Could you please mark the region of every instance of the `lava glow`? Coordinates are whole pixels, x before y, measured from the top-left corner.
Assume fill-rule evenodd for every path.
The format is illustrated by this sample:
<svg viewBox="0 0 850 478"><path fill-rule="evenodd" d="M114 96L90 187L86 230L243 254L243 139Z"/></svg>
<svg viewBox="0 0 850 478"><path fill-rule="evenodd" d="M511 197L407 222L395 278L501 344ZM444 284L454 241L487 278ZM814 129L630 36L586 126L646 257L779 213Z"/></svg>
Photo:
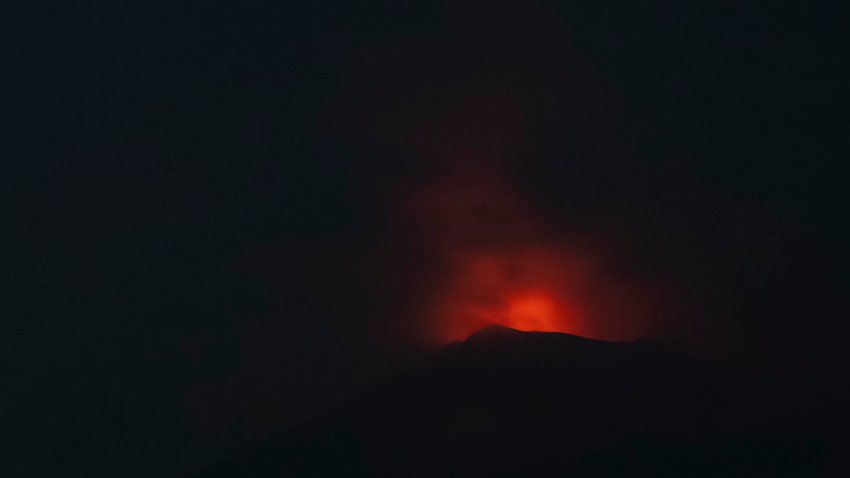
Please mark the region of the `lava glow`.
<svg viewBox="0 0 850 478"><path fill-rule="evenodd" d="M527 293L509 297L506 303L506 309L504 313L505 325L519 330L530 331L557 331L563 328L565 324L560 323L560 319L565 318L559 310L558 304L550 297L545 294L537 293Z"/></svg>
<svg viewBox="0 0 850 478"><path fill-rule="evenodd" d="M584 306L578 299L582 294L582 280L590 271L585 261L569 257L556 247L538 245L534 247L520 247L514 250L498 248L488 250L468 251L454 255L451 276L439 296L433 318L439 341L444 342L462 339L489 325L500 325L526 331L564 332L582 335L592 333L585 320Z"/></svg>
<svg viewBox="0 0 850 478"><path fill-rule="evenodd" d="M624 238L570 221L571 204L564 204L560 210L541 211L523 184L518 152L526 122L522 107L510 98L484 97L471 100L419 127L409 136L410 144L428 160L428 168L401 191L405 229L411 233L418 255L427 259L418 265L429 285L417 311L422 313L423 327L414 329L426 343L441 344L464 339L487 326L500 325L526 331L564 332L598 339L625 340L646 336L653 327L648 317L657 315L659 302L653 287L631 274L615 252Z"/></svg>
<svg viewBox="0 0 850 478"><path fill-rule="evenodd" d="M574 231L568 235L548 231L547 223L509 180L510 175L491 168L468 168L445 176L420 188L407 205L409 217L413 218L418 238L433 256L439 275L427 303L426 341L441 344L464 339L487 326L500 325L526 331L563 332L597 339L628 340L647 336L653 327L651 317L658 314L660 302L654 287L633 277L619 264L608 243L601 235L582 235Z"/></svg>

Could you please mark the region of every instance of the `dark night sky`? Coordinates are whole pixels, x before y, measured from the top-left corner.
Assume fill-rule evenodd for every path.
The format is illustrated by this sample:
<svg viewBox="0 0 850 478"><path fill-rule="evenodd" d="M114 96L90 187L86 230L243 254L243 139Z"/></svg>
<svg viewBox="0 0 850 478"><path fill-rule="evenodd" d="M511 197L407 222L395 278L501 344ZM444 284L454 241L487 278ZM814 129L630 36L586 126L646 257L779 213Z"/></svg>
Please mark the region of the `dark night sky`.
<svg viewBox="0 0 850 478"><path fill-rule="evenodd" d="M4 344L3 414L10 414L17 455L34 476L49 469L88 476L171 476L211 462L279 426L296 422L428 348L419 338L430 320L423 311L449 276L434 250L445 243L434 223L410 213L409 204L433 183L472 171L497 171L536 219L535 240L570 237L610 248L609 275L624 289L652 282L662 290L665 316L639 333L666 338L769 377L793 381L805 409L835 402L847 323L848 231L845 155L847 66L840 52L849 8L839 1L815 5L775 2L756 8L733 2L434 2L313 2L300 8L289 2L204 2L197 5L112 2L31 7L11 17L3 36L2 109L10 123L2 134L0 294ZM490 247L505 248L517 219L504 222L495 214L464 233L463 242L487 235Z"/></svg>

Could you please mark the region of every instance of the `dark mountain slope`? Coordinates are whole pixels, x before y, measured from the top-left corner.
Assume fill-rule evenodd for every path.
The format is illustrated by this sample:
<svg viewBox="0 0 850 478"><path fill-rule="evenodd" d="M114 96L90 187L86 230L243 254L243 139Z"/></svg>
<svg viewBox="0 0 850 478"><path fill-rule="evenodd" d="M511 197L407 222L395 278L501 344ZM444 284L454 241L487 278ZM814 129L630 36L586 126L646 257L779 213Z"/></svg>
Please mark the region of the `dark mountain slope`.
<svg viewBox="0 0 850 478"><path fill-rule="evenodd" d="M203 478L247 476L372 476L381 477L488 476L813 476L822 451L816 442L805 438L745 426L747 413L737 402L753 403L752 399L743 400L736 388L708 367L657 342L611 343L556 333L530 333L492 327L448 347L427 362L300 429L280 435L258 449L235 458L204 474Z"/></svg>

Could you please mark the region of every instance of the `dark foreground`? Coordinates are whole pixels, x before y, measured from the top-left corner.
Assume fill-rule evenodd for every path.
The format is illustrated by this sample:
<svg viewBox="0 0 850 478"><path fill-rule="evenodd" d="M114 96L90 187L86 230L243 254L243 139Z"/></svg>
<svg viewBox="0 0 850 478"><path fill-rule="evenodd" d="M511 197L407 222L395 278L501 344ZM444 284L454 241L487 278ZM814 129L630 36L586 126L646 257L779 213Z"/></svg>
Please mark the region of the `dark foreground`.
<svg viewBox="0 0 850 478"><path fill-rule="evenodd" d="M679 477L827 476L831 452L826 441L816 431L767 411L769 397L750 386L656 342L608 343L558 333L525 333L503 328L486 329L464 342L451 345L427 363L299 429L280 434L253 451L237 456L201 474L201 478L230 477L354 476L373 477L434 477L438 476L487 477L561 476L580 477L672 476Z"/></svg>

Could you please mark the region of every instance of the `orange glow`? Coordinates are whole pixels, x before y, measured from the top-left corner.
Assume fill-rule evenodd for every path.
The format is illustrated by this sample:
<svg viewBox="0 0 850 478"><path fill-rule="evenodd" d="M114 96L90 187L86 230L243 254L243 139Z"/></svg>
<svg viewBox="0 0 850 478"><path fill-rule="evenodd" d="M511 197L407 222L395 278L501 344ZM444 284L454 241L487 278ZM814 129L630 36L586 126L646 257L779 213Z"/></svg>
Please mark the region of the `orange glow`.
<svg viewBox="0 0 850 478"><path fill-rule="evenodd" d="M506 180L509 175L490 169L477 169L473 167L445 177L417 191L407 205L409 214L416 222L420 238L434 251L440 274L426 310L426 342L441 344L464 339L487 326L500 325L526 331L563 332L597 339L626 340L644 337L653 327L651 317L660 311L658 297L651 285L638 282L617 264L610 245L597 235L583 236L574 232L568 237L547 233L545 222Z"/></svg>
<svg viewBox="0 0 850 478"><path fill-rule="evenodd" d="M633 273L616 253L628 238L606 230L596 231L592 223L570 222L566 211L539 211L533 200L514 179L521 176L515 162L525 123L522 107L510 101L486 98L458 106L457 110L420 127L407 138L430 161L429 170L404 188L399 205L419 256L426 258L415 273L426 278L428 286L414 313L421 313L424 326L407 330L419 341L439 345L466 338L486 326L500 325L526 331L561 332L608 340L628 340L650 335L657 327L653 320L664 313L655 287ZM554 212L559 218L546 217Z"/></svg>
<svg viewBox="0 0 850 478"><path fill-rule="evenodd" d="M558 331L564 326L557 321L562 317L557 308L557 304L549 297L544 294L537 294L531 293L512 297L507 301L505 322L507 326L524 331Z"/></svg>
<svg viewBox="0 0 850 478"><path fill-rule="evenodd" d="M439 341L443 342L463 339L486 326L501 325L525 331L565 332L582 335L592 334L585 320L584 306L579 299L582 295L582 278L591 273L586 260L569 257L555 246L539 246L533 247L518 247L514 250L469 251L455 254L452 276L441 293L434 311L434 320Z"/></svg>

